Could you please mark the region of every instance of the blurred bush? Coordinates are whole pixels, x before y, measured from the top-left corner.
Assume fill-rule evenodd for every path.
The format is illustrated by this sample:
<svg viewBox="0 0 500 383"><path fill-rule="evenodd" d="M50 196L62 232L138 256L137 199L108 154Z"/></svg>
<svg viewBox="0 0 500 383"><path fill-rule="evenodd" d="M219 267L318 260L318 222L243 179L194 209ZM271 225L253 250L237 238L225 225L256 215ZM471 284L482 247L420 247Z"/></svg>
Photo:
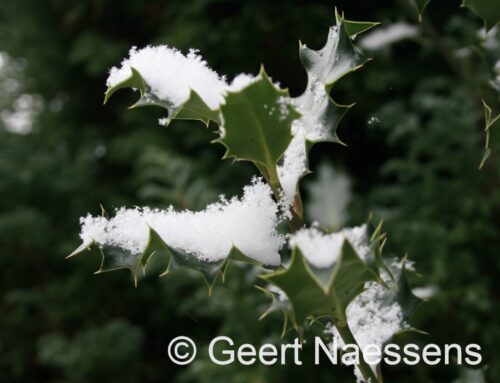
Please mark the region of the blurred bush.
<svg viewBox="0 0 500 383"><path fill-rule="evenodd" d="M0 382L168 381L187 382L217 382L223 379L258 382L327 381L352 382L351 370L339 367L306 365L300 368L216 368L204 354L189 368L176 367L167 360L166 347L172 337L183 334L198 340L200 350L216 334L230 335L239 342L261 343L276 340L281 331L279 317L257 322L267 300L254 289L252 275L236 267L232 278L217 287L210 300L200 279L188 273L146 279L134 290L127 272L92 276L100 260L90 257L66 262L64 258L78 243L78 216L99 212L99 203L108 208L146 204L161 207L172 203L181 208L199 208L222 193L237 194L254 173L250 166L220 160L224 148L207 144L213 137L211 131L195 124L179 122L167 128L157 126L158 110L125 110L134 96L125 93L104 108L101 104L107 68L118 63L132 45L164 43L182 48L197 47L217 71L232 76L241 71L256 73L262 61L273 78L298 94L306 82L297 53L297 39L320 48L326 29L333 21L333 4L329 1L267 1L238 2L226 0L121 1L3 0L0 4L0 46L3 51L0 61ZM477 169L483 153L484 137L481 97L497 102L494 63L498 58L498 30L481 46L481 20L455 2L432 1L416 34L409 39L382 46L368 53L376 59L359 72L342 79L333 98L343 103L358 102L340 126L340 134L348 148L317 145L312 154L312 170L324 161L349 172L352 194L347 215L352 224L364 221L370 212L386 221L390 251L400 256L408 252L422 274L414 285L433 287L437 293L419 312L416 323L431 335L416 337L416 342L479 342L483 347L490 381L500 380L498 300L500 210L499 159L493 155L480 173ZM383 21L387 26L399 20L416 25L414 12L403 1L367 3L340 1L335 3L351 19ZM450 382L458 377L456 368L400 368L387 369L387 381L424 382ZM306 177L304 191L314 195L316 174ZM13 130L13 121L24 129ZM310 337L321 329L311 328Z"/></svg>

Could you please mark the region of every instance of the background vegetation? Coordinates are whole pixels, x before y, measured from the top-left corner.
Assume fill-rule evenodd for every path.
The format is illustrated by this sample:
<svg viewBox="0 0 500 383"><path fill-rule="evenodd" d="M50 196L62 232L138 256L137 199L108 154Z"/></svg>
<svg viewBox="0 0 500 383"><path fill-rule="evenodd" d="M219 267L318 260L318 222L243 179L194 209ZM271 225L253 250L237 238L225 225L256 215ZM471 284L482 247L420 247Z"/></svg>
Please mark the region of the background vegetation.
<svg viewBox="0 0 500 383"><path fill-rule="evenodd" d="M99 212L99 202L109 209L123 205L175 206L196 209L217 198L220 193L236 194L255 172L250 165L220 160L223 146L206 145L213 135L199 125L180 121L165 129L156 125L161 112L155 109L125 111L135 95L125 93L103 108L102 103L107 69L124 58L130 46L163 43L182 48L196 47L219 73L257 72L262 61L270 75L297 95L304 88L305 76L298 57L298 38L319 49L334 18L332 1L308 1L150 0L89 0L69 1L1 0L0 9L0 97L0 382L13 382L218 382L224 379L245 382L352 382L351 370L339 367L306 365L302 367L214 367L203 354L188 368L175 367L167 359L166 346L175 335L189 335L203 345L216 334L229 335L240 343L278 341L280 317L258 322L267 300L253 288L253 279L236 266L226 285L218 285L210 301L199 277L181 273L164 278L147 277L135 290L126 271L93 276L100 260L88 256L65 262L64 257L78 245L78 216ZM481 97L499 101L488 81L495 76L493 63L500 58L500 38L479 49L482 20L455 1L431 1L416 37L367 52L375 60L340 82L333 97L342 103L358 102L341 124L340 136L350 147L319 145L312 151L312 170L322 163L333 164L351 176L352 191L348 223L360 224L371 211L376 218L385 218L389 250L398 255L410 254L422 276L414 281L415 286L432 286L435 294L418 312L414 324L430 335L412 335L415 342L482 344L489 381L500 381L499 273L500 269L500 157L492 155L481 172L477 170L483 154L484 139ZM350 19L418 24L414 10L404 1L338 1L334 4ZM386 381L425 382L452 382L460 375L456 367L396 367L385 370ZM304 180L306 196L317 176L312 174Z"/></svg>

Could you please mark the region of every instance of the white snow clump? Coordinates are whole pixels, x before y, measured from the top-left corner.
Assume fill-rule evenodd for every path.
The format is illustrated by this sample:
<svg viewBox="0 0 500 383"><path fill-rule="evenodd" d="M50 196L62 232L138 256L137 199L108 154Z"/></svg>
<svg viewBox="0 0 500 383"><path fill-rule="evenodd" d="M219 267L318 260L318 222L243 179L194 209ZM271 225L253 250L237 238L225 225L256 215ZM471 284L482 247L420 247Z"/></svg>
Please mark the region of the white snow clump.
<svg viewBox="0 0 500 383"><path fill-rule="evenodd" d="M197 50L191 48L186 56L177 49L164 45L148 46L140 50L133 46L129 52L129 57L123 60L120 67L111 68L107 81L107 86L111 87L125 80L132 74L131 69L132 67L140 73L148 87L152 96L169 103L175 108L183 104L188 99L190 90L194 90L212 110L218 109L223 102L227 92L237 92L255 82L260 77L242 73L236 76L229 85L226 81L225 76L221 76L209 67ZM161 120L160 124L166 122Z"/></svg>
<svg viewBox="0 0 500 383"><path fill-rule="evenodd" d="M129 57L123 60L120 67L111 68L107 82L109 88L127 79L131 74L131 66L141 74L153 95L159 99L171 103L173 107L178 107L188 99L190 89L195 91L211 109L217 109L224 99L224 95L227 85L224 77L219 76L215 71L208 67L206 61L199 55L197 50L191 49L186 56L177 49L162 45L157 46L150 46L140 49L132 47L129 52Z"/></svg>
<svg viewBox="0 0 500 383"><path fill-rule="evenodd" d="M268 185L255 178L251 185L246 186L242 197L228 200L221 196L220 201L207 206L205 210L199 212L183 211L177 212L171 207L165 210L142 208L129 209L121 208L117 210L115 216L111 218L87 216L81 218L81 238L86 243L96 242L100 246L108 245L117 246L136 255L141 254L145 249L148 239L148 225L157 232L165 243L174 249L189 253L204 261L213 262L226 258L234 245L247 256L268 265L276 266L280 264L279 251L285 241L284 237L277 232L278 216L278 207L272 198L271 190Z"/></svg>
<svg viewBox="0 0 500 383"><path fill-rule="evenodd" d="M335 233L325 234L315 227L301 229L290 236L289 243L290 248L298 247L304 256L311 265L318 268L327 268L332 266L337 260L341 253L342 246L345 240L348 240L361 258L365 260L371 251L370 242L368 237L366 224L351 228L347 228Z"/></svg>
<svg viewBox="0 0 500 383"><path fill-rule="evenodd" d="M404 329L409 328L409 324L404 320L401 306L395 301L388 305L388 289L375 282L368 282L364 284L366 290L355 298L348 306L346 312L349 327L361 351L369 345L376 345L382 351L383 345L392 338L394 334ZM334 325L327 329L333 336L336 342L332 342L331 348L335 345L341 349L345 344ZM386 272L382 270L381 275L382 279L388 284L392 283L390 276ZM356 366L354 371L358 382L364 382L361 372ZM391 268L402 268L403 263L401 261L392 263ZM371 368L375 371L376 366L371 364Z"/></svg>

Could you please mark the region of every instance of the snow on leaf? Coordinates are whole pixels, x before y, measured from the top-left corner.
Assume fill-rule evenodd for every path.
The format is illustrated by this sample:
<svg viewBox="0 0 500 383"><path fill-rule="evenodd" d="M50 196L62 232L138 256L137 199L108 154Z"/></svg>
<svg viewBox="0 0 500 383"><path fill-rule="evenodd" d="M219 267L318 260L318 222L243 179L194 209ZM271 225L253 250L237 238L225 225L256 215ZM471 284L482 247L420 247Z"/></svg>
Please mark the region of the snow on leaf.
<svg viewBox="0 0 500 383"><path fill-rule="evenodd" d="M268 282L276 286L286 294L289 303L287 315L291 322L291 326L300 332L306 319L313 319L323 316L328 316L342 323L347 321L345 311L348 305L357 295L363 291L364 284L369 281L380 281L377 269L374 264L367 238L362 232L366 232L366 227L361 227L346 230L333 236L322 236L317 229L299 232L290 238L289 246L293 248L291 263L280 270L261 276Z"/></svg>
<svg viewBox="0 0 500 383"><path fill-rule="evenodd" d="M341 252L344 240L348 239L356 249L362 259L366 259L370 256L371 248L370 242L367 233L367 226L363 225L357 227L344 229L338 232L326 234L322 232L316 227L308 228L304 228L296 232L289 238L289 247L299 247L310 264L318 268L327 268L336 263Z"/></svg>
<svg viewBox="0 0 500 383"><path fill-rule="evenodd" d="M243 198L223 199L209 206L202 212L176 211L171 207L166 210L143 208L128 209L120 208L112 218L87 216L81 219L81 236L83 244L71 255L75 255L94 245L102 252L103 260L100 271L104 271L125 268L131 270L135 280L146 265L152 254L161 254L168 259L167 271L179 267L188 267L201 271L209 281L213 281L220 271L225 271L225 263L228 259L239 260L271 266L277 266L280 262L279 251L285 239L276 231L277 223L278 206L272 199L270 187L255 179L253 184L245 187Z"/></svg>
<svg viewBox="0 0 500 383"><path fill-rule="evenodd" d="M211 120L217 121L218 116L215 111L223 101L227 85L224 78L208 67L206 63L196 51L191 49L186 56L176 49L163 45L158 46L148 46L139 50L135 47L130 50L128 58L123 61L120 67L113 67L110 71L107 81L108 88L105 94L105 103L119 89L128 88L139 89L141 98L131 107L136 107L152 105L164 107L168 112L169 118L202 120L206 125Z"/></svg>
<svg viewBox="0 0 500 383"><path fill-rule="evenodd" d="M382 350L384 344L391 340L395 335L404 331L415 331L410 324L410 319L421 300L413 294L407 282L405 260L400 261L394 261L389 265L392 275L382 271L381 276L387 286L372 282L366 282L364 291L355 298L348 306L346 312L348 325L358 345L362 349L369 345L376 345ZM335 325L329 328L336 341L334 344L341 348L345 343ZM364 381L359 370L355 367L355 375L359 381ZM375 371L375 366L371 366Z"/></svg>
<svg viewBox="0 0 500 383"><path fill-rule="evenodd" d="M335 82L345 75L361 67L367 60L362 54L355 49L347 31L346 21L338 15L336 25L330 27L326 43L320 50L313 50L301 43L299 47L299 54L303 65L307 73L307 83L306 88L302 95L293 99L293 103L302 116L294 122L292 126L293 140L285 152L283 160L278 169L281 184L283 187L285 203L292 204L295 195L298 181L308 172L307 154L313 143L325 141L341 143L336 133L336 129L345 112L352 106L338 104L330 97L329 93Z"/></svg>

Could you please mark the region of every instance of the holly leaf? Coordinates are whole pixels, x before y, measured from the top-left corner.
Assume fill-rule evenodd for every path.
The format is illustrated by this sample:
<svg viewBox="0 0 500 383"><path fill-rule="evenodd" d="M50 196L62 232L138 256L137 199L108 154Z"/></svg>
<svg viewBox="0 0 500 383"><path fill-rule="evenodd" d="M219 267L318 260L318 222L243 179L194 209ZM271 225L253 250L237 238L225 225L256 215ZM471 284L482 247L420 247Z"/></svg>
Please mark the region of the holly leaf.
<svg viewBox="0 0 500 383"><path fill-rule="evenodd" d="M138 260L139 256L119 247L106 245L107 246L102 246L93 241L83 243L69 255L65 258L67 259L84 254L98 254L101 259L100 267L94 274L99 274L105 272L123 269L128 269L131 273L135 286L137 286L138 281L143 275L143 270Z"/></svg>
<svg viewBox="0 0 500 383"><path fill-rule="evenodd" d="M299 249L294 248L290 264L285 268L270 274L262 275L262 278L281 289L286 295L290 304L288 313L294 328L299 329L308 317L317 317L326 315L332 311L333 304L329 295L325 294L323 290L308 268L307 262Z"/></svg>
<svg viewBox="0 0 500 383"><path fill-rule="evenodd" d="M380 22L370 22L356 21L344 20L345 28L348 35L352 38L378 25L380 25Z"/></svg>
<svg viewBox="0 0 500 383"><path fill-rule="evenodd" d="M258 79L238 92L229 92L224 103L220 108L222 119L222 135L217 141L226 147L224 158L232 157L238 160L244 160L253 162L260 168L264 167L272 177L276 172L276 165L292 139L291 126L293 120L297 119L300 115L291 104L287 90L281 90L275 86L262 67Z"/></svg>
<svg viewBox="0 0 500 383"><path fill-rule="evenodd" d="M131 75L126 79L108 88L105 93L104 105L106 104L114 93L119 90L127 88L138 90L140 94L140 98L132 105L128 108L134 108L148 106L158 106L167 110L168 116L165 120L165 125L168 125L172 120L177 119L198 120L202 122L206 125L211 121L219 122L219 116L217 111L210 109L199 95L195 91L191 89L188 98L181 105L177 106L170 102L158 99L150 90L147 84L142 76L135 68L131 67Z"/></svg>
<svg viewBox="0 0 500 383"><path fill-rule="evenodd" d="M330 27L325 45L319 50L312 50L301 43L299 52L300 58L303 65L306 70L308 78L308 83L304 94L299 97L310 96L314 96L313 87L315 81L323 85L327 90L331 90L333 84L345 75L359 68L368 60L363 54L356 50L348 33L345 20L337 14L337 18L336 25Z"/></svg>
<svg viewBox="0 0 500 383"><path fill-rule="evenodd" d="M284 337L289 330L293 329L293 325L289 319L290 308L290 304L288 300L284 295L283 291L277 291L274 289L268 288L264 288L259 286L255 286L258 290L264 293L271 301L271 303L267 309L259 318L259 320L263 320L271 314L275 312L281 312L283 315L283 327L281 337Z"/></svg>
<svg viewBox="0 0 500 383"><path fill-rule="evenodd" d="M343 22L345 26L346 31L349 37L353 38L362 33L380 24L380 22L359 21L355 21L344 19ZM335 10L336 20L339 21L343 18L338 12L336 8Z"/></svg>
<svg viewBox="0 0 500 383"><path fill-rule="evenodd" d="M405 323L410 324L411 319L419 304L424 301L416 296L415 296L409 285L407 276L406 265L406 260L403 260L402 267L399 269L391 269L394 278L396 282L387 289L387 295L384 300L384 304L389 306L396 302L401 307L402 313L402 318ZM403 330L402 332L413 331L418 331L411 327Z"/></svg>
<svg viewBox="0 0 500 383"><path fill-rule="evenodd" d="M382 282L377 270L373 268L361 259L351 244L346 240L343 245L337 261L329 268L316 268L309 264L297 246L293 250L290 264L284 268L268 274L261 275L261 278L282 290L286 294L289 304L286 311L286 318L290 319L290 327L295 328L300 334L306 320L314 320L320 317L327 316L334 319L338 323L346 323L346 310L348 305L364 288L364 284L369 281Z"/></svg>
<svg viewBox="0 0 500 383"><path fill-rule="evenodd" d="M500 129L500 113L494 116L492 110L486 102L482 99L484 109L485 123L485 148L483 156L480 164L478 169L482 169L482 168L492 152L492 149L490 143L491 137L491 133L493 128Z"/></svg>
<svg viewBox="0 0 500 383"><path fill-rule="evenodd" d="M500 22L500 2L496 0L463 0L461 6L466 7L470 9L479 16L483 19L487 31L488 31Z"/></svg>
<svg viewBox="0 0 500 383"><path fill-rule="evenodd" d="M359 33L373 26L373 23L363 22L357 23L350 21L346 21L336 11L336 25L330 27L326 42L320 50L314 50L299 42L299 56L307 74L307 83L304 92L299 96L293 99L293 103L302 115L296 124L296 128L304 135L304 142L298 143L305 146L305 161L303 173L297 176L296 184L309 172L307 160L307 156L313 145L318 142L330 142L343 144L336 132L339 123L343 116L353 105L339 105L330 96L330 92L336 82L343 76L359 68L369 60L352 45L351 34ZM297 148L290 148L292 153Z"/></svg>
<svg viewBox="0 0 500 383"><path fill-rule="evenodd" d="M122 269L128 269L131 273L135 286L137 286L138 280L145 275L148 268L153 258L160 258L165 267L164 271L160 275L160 277L179 269L190 269L199 272L203 277L208 287L210 296L213 288L219 277L224 280L227 269L228 263L232 261L243 262L248 263L253 265L264 266L258 262L244 255L240 250L235 247L231 249L227 257L219 261L211 262L202 260L192 254L178 250L167 245L155 230L149 227L148 241L145 250L140 254L135 254L127 250L117 246L106 245L102 246L94 241L86 242L81 245L72 253L66 258L69 258L89 252L98 253L101 257L101 264L96 274Z"/></svg>
<svg viewBox="0 0 500 383"><path fill-rule="evenodd" d="M336 133L336 129L343 115L353 105L339 105L330 97L329 93L335 83L343 76L360 68L368 59L362 54L356 50L348 33L345 20L337 14L337 21L335 26L330 27L325 45L319 50L312 50L300 42L299 47L299 56L307 74L307 83L305 91L298 97L294 99L294 103L302 114L300 123L304 125L306 132L321 130L323 138L314 139L310 138L309 142L329 141L341 143Z"/></svg>

